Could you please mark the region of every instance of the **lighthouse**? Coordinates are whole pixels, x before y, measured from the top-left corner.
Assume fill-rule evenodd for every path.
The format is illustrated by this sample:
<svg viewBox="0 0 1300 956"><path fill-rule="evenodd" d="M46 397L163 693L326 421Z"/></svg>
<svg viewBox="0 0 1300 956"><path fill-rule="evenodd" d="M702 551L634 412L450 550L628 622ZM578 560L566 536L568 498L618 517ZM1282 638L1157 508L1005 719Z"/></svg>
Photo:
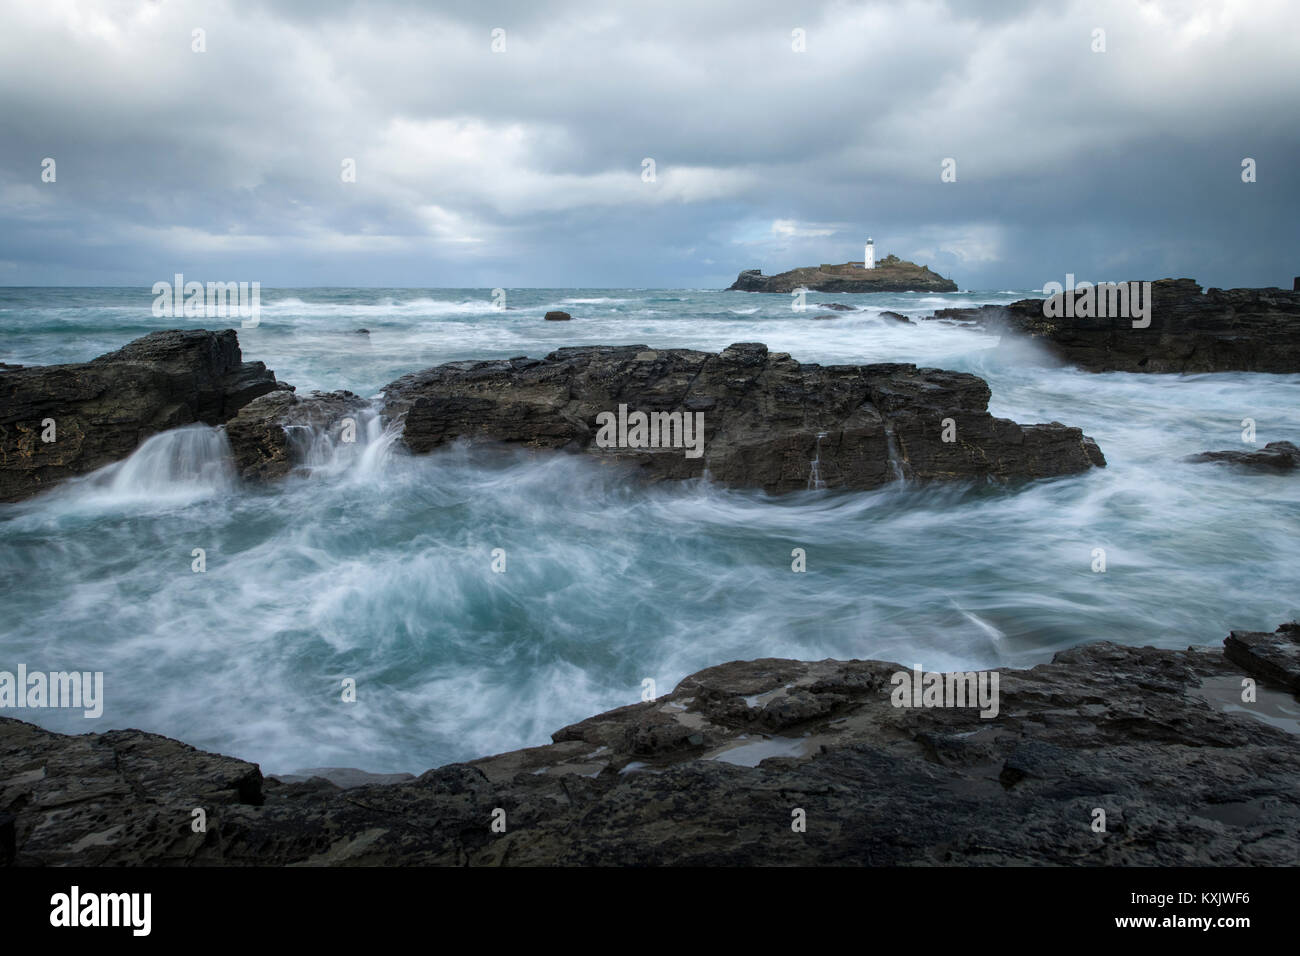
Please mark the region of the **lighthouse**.
<svg viewBox="0 0 1300 956"><path fill-rule="evenodd" d="M866 242L863 265L865 269L874 269L875 265L874 260L874 248L873 239L869 237Z"/></svg>

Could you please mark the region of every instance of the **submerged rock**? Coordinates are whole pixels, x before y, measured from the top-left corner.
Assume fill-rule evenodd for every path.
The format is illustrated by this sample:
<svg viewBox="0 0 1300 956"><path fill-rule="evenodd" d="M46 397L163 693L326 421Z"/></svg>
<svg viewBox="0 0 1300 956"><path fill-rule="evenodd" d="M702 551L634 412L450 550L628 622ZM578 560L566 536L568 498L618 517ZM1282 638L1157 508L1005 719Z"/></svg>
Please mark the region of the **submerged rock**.
<svg viewBox="0 0 1300 956"><path fill-rule="evenodd" d="M314 391L305 396L296 395L291 389L263 395L245 406L225 427L240 478L251 481L266 481L282 477L300 462L302 452L312 432L339 432L350 419L355 431L358 414L370 406L367 401L347 390L325 393ZM295 443L295 437L300 435L302 440Z"/></svg>
<svg viewBox="0 0 1300 956"><path fill-rule="evenodd" d="M555 310L557 311L549 311L544 315L544 319L548 321L567 321L572 319L571 315L567 312Z"/></svg>
<svg viewBox="0 0 1300 956"><path fill-rule="evenodd" d="M999 671L995 706L920 706L898 690L908 668L884 661L741 660L700 671L657 700L622 707L558 730L553 743L431 770L414 780L356 777L288 782L264 778L256 765L134 730L67 736L0 718L0 806L10 814L7 861L23 865L1107 865L1290 865L1300 858L1300 743L1291 696L1261 683L1254 701L1242 702L1242 671L1233 661L1233 633L1225 653L1206 647L1177 651L1096 643L1073 648L1032 669ZM1277 678L1300 687L1295 654L1275 661ZM191 832L195 807L206 809L207 833ZM496 809L506 810L506 833L490 830ZM991 690L993 673L970 675Z"/></svg>
<svg viewBox="0 0 1300 956"><path fill-rule="evenodd" d="M1086 370L1173 373L1236 371L1287 373L1300 371L1300 293L1271 288L1203 291L1193 279L1161 279L1151 283L1150 326L1134 329L1131 317L1045 317L1043 299L1024 299L1005 306L988 305L978 309L946 309L935 312L934 319L964 320L1029 337L1043 344L1056 357Z"/></svg>
<svg viewBox="0 0 1300 956"><path fill-rule="evenodd" d="M1281 441L1266 444L1263 449L1254 451L1236 450L1229 450L1206 452L1190 456L1186 460L1192 462L1222 462L1264 471L1290 471L1300 466L1300 448L1290 442Z"/></svg>
<svg viewBox="0 0 1300 956"><path fill-rule="evenodd" d="M89 362L2 370L0 374L0 500L16 500L46 489L67 478L89 472L129 456L146 439L159 432L194 423L216 425L228 420L253 399L282 387L262 362L243 362L235 330L178 330L154 332Z"/></svg>
<svg viewBox="0 0 1300 956"><path fill-rule="evenodd" d="M917 291L940 292L957 292L959 287L951 280L943 278L925 266L888 256L871 269L865 269L861 263L825 264L814 267L801 267L772 276L765 276L757 269L742 271L728 291L788 293L801 288L811 291L842 293L901 292Z"/></svg>
<svg viewBox="0 0 1300 956"><path fill-rule="evenodd" d="M685 349L652 350L643 345L562 348L541 359L454 362L400 378L385 389L385 416L403 419L403 441L412 452L423 453L461 437L575 451L639 465L649 477L680 479L707 475L723 484L781 492L809 488L815 461L821 488L872 489L902 477L922 481L973 479L1015 480L1073 474L1106 464L1097 444L1078 429L1055 423L1023 426L988 414L989 388L985 381L971 374L899 364L825 366L801 363L760 343L736 343L717 354ZM597 441L602 414L616 414L622 405L627 411L677 416L678 426L702 420L703 443L694 457L683 447L604 447Z"/></svg>

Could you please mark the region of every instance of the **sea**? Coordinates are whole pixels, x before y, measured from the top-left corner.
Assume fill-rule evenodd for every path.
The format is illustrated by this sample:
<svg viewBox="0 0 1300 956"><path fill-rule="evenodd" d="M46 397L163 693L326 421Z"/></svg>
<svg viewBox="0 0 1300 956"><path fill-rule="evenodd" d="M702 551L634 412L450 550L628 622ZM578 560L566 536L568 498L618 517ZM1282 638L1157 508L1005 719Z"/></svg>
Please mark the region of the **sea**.
<svg viewBox="0 0 1300 956"><path fill-rule="evenodd" d="M1033 666L1072 646L1097 640L1170 648L1219 644L1230 629L1270 630L1300 613L1300 479L1182 460L1204 450L1243 448L1249 418L1256 443L1300 439L1300 375L1088 373L1052 363L1032 345L950 322L882 320L884 309L919 318L940 308L1011 302L1035 290L850 295L809 292L803 312L786 296L699 289L517 289L495 297L490 289L336 288L262 289L258 325L154 316L149 288L0 288L0 362L29 365L85 361L159 328L236 327L245 360L260 360L300 391L347 389L371 399L399 375L452 360L542 356L565 345L624 344L717 351L734 342L759 342L806 363L908 362L975 373L990 383L992 413L1023 423L1062 421L1096 438L1110 464L1085 474L1010 487L988 484L892 485L870 492L810 490L779 496L699 482L643 484L577 455L497 451L460 443L417 458L371 413L350 445L316 435L304 467L277 485L250 488L236 480L223 431L198 425L150 438L130 459L26 501L0 505L0 670L104 672L103 716L60 709L3 711L65 734L134 727L258 763L268 775L324 766L407 773L545 742L568 723L672 689L683 677L711 665L755 657L881 659L929 671ZM820 321L826 302L857 308ZM570 322L543 321L546 310L571 312ZM795 571L794 549L804 549L806 571Z"/></svg>

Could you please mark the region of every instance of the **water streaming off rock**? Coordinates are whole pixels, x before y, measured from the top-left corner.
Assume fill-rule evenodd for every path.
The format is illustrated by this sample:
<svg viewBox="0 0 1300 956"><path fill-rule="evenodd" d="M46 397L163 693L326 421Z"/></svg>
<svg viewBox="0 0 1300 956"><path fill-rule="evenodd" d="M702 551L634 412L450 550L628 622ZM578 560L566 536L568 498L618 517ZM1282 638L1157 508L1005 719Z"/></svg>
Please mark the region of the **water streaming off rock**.
<svg viewBox="0 0 1300 956"><path fill-rule="evenodd" d="M192 425L157 434L147 439L129 458L105 468L84 480L84 489L74 484L70 490L105 505L140 503L177 503L232 492L236 486L236 474L228 441L223 429L201 425Z"/></svg>

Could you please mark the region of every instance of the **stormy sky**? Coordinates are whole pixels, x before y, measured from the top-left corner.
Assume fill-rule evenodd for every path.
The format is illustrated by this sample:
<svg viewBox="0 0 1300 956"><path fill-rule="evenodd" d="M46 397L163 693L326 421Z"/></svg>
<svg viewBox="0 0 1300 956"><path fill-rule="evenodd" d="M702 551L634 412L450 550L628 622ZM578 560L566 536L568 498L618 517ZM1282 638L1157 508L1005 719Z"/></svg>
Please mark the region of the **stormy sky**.
<svg viewBox="0 0 1300 956"><path fill-rule="evenodd" d="M1036 288L1071 273L1091 281L1190 276L1209 286L1289 285L1300 270L1297 217L1300 194L1300 19L1291 0L1077 3L1025 0L876 3L721 0L454 2L0 0L0 285L148 285L182 271L190 280L259 281L264 285L720 287L741 271L860 259L867 234L878 250L927 264L965 289ZM1256 182L1242 182L1242 159L1255 160ZM955 182L940 181L945 159L955 160ZM54 182L42 181L44 159L54 159ZM355 161L355 182L342 181L347 159Z"/></svg>

